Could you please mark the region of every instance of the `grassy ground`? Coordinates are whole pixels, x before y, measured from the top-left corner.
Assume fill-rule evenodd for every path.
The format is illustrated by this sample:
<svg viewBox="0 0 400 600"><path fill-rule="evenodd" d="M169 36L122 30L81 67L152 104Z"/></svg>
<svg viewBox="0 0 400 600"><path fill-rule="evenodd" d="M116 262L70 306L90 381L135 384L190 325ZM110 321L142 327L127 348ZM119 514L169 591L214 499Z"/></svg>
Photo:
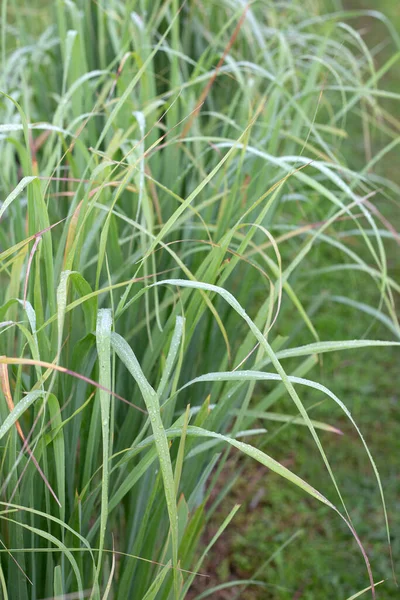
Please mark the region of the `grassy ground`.
<svg viewBox="0 0 400 600"><path fill-rule="evenodd" d="M246 462L243 473L229 498L230 503L242 502L242 508L231 530L210 555L207 565L211 572L215 569L213 582L252 578L261 563L269 558L292 536L298 535L256 578L269 584L267 588L252 586L238 596L244 600L272 599L277 600L332 598L345 598L363 587L364 572L359 563L357 546L350 541L346 529L325 508L319 508L294 489L285 485L273 475L257 468L250 462ZM399 573L400 549L400 528L399 493L400 479L398 455L400 428L399 370L391 352L378 350L373 356L369 351L361 354L349 353L326 358L313 376L322 383L330 383L331 389L346 403L366 437L381 473L389 508L396 571ZM358 531L364 536L377 580L386 579L385 589L377 593L379 598L397 598L399 591L393 582L383 524L383 517L369 462L354 430L328 401L312 410L313 417L333 424L343 431L344 436L336 436L326 432L322 438L345 498L351 507L351 516ZM315 485L322 486L328 493L329 487L323 467L312 454L312 446L305 430L292 427L278 434L278 428L269 423L269 431L277 430L276 438L267 446L269 453L281 456L281 462ZM348 322L356 316L345 309L340 317L315 319L321 333L338 339L347 334ZM224 599L237 597L238 589L220 591L216 598ZM305 394L308 407L321 402L321 395ZM237 471L237 462L232 460L225 472L228 481ZM218 524L230 506L222 504L214 521ZM358 317L360 330L368 328L368 320ZM282 402L282 412L290 410L290 406ZM380 337L385 334L377 326L375 333ZM204 582L200 582L198 592L205 590ZM214 532L211 524L207 539Z"/></svg>
<svg viewBox="0 0 400 600"><path fill-rule="evenodd" d="M268 584L266 588L250 584L246 590L236 587L220 590L213 598L222 600L236 598L247 600L318 600L322 598L344 598L363 587L364 575L357 558L357 547L349 541L347 532L329 511L316 507L295 490L283 485L280 480L246 461L234 491L229 496L230 503L242 502L242 509L235 521L235 526L209 555L207 566L213 574L213 583L251 578L262 562L272 557L271 563L259 572L257 579ZM315 376L322 383L329 383L334 392L345 401L366 437L379 467L389 507L396 575L400 579L400 474L399 461L400 419L400 373L392 352L383 349L376 352L349 353L325 357L322 364L317 366ZM317 393L306 393L309 407L316 403L313 416L337 425L345 434L339 437L324 433L323 440L344 494L352 509L353 522L366 539L377 580L386 579L383 589L377 591L379 599L399 598L399 589L393 581L377 491L371 479L371 469L359 440L353 429L330 403L320 404L321 398ZM305 431L292 427L278 432L268 447L272 454L285 450L282 462L316 486L325 477L322 466L312 456L312 447ZM376 322L370 330L370 319L346 308L313 317L316 328L323 339L340 339L347 336L350 329L358 336L368 333L379 338L387 336L384 326ZM367 283L346 274L337 278L325 278L323 284L329 294L340 288L344 294L376 306L377 296ZM382 27L367 17L358 18L357 25L370 45L384 42ZM379 10L389 18L400 35L400 14L397 1L387 0L379 4ZM399 151L395 150L381 166L381 173L400 183L398 171ZM399 205L390 203L380 203L380 209L398 229L400 222ZM388 258L392 275L396 279L400 276L398 245L392 244ZM399 65L385 80L385 85L394 91L398 88ZM361 1L345 3L347 9L377 9L376 4ZM329 264L334 257L325 247L315 258L315 264ZM321 289L305 279L304 297L312 298ZM232 459L226 469L225 476L229 481L237 471L237 461ZM281 334L285 335L292 328L291 314L286 312ZM217 512L215 524L220 522L227 507L223 505ZM390 53L390 46L383 48L377 63ZM275 559L272 554L288 541L288 545ZM197 593L207 589L206 582L198 582ZM216 525L211 524L204 539L211 537ZM362 154L362 139L358 146Z"/></svg>

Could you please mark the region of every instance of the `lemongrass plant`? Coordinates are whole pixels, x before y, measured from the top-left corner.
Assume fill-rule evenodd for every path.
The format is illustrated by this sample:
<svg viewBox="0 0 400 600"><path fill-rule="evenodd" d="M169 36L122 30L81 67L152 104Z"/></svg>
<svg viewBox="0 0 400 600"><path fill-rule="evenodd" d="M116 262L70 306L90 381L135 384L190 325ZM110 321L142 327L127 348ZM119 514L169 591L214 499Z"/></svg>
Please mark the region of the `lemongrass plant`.
<svg viewBox="0 0 400 600"><path fill-rule="evenodd" d="M398 101L400 96L383 90L380 81L399 57L400 44L393 27L379 14L393 43L393 57L377 69L373 55L352 23L362 13L337 10L327 14L314 2L142 0L60 0L35 4L10 0L1 3L1 188L0 229L1 289L0 305L1 453L0 588L4 599L72 598L158 600L185 599L196 576L201 578L204 555L234 518L238 506L228 513L208 548L199 543L209 512L209 500L229 453L250 458L335 511L359 545L368 588L374 596L373 574L317 430L338 431L333 424L312 420L302 399L303 388L315 388L352 422L371 462L382 499L382 528L390 532L378 468L343 399L307 375L324 353L399 344L400 332L394 305L399 286L388 270L387 247L396 236L374 204L399 192L397 185L382 178L378 167L399 141L399 123L387 111L385 100ZM268 418L307 427L315 443L315 458L326 466L326 479L315 488L268 454ZM348 340L326 339L313 323L313 313L334 310L324 291L324 278L334 271L376 291L376 306L363 304L362 292L344 298L338 285L335 303L350 304ZM352 320L359 310L384 323L388 337L369 340ZM270 412L284 394L294 402L290 415ZM303 280L321 280L319 297L308 297ZM319 262L319 248L330 248L331 262ZM284 336L285 314L295 325ZM336 495L324 495L332 481Z"/></svg>

